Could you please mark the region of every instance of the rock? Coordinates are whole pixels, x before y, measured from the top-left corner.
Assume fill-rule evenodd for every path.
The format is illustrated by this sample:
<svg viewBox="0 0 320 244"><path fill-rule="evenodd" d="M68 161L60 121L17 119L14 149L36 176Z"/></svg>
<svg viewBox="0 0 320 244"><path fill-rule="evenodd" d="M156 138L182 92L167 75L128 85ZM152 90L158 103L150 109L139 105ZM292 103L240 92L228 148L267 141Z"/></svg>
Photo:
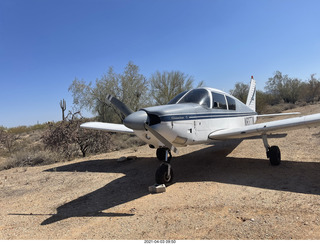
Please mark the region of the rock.
<svg viewBox="0 0 320 244"><path fill-rule="evenodd" d="M127 157L121 157L116 161L119 162L123 162L127 160Z"/></svg>
<svg viewBox="0 0 320 244"><path fill-rule="evenodd" d="M158 185L160 184L154 184L156 185L149 186L149 192L152 193L161 193L166 191L166 186L163 184Z"/></svg>

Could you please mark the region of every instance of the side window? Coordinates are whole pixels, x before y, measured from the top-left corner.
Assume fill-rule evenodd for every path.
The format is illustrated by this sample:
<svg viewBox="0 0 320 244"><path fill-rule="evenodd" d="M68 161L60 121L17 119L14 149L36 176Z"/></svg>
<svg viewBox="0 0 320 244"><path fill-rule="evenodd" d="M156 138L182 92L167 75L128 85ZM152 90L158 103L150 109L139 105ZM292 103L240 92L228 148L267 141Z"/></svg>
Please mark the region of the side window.
<svg viewBox="0 0 320 244"><path fill-rule="evenodd" d="M213 108L218 109L227 109L226 100L225 101L225 96L221 94L212 92L213 102Z"/></svg>
<svg viewBox="0 0 320 244"><path fill-rule="evenodd" d="M226 96L228 104L229 111L230 110L236 110L236 104L234 99L230 97Z"/></svg>

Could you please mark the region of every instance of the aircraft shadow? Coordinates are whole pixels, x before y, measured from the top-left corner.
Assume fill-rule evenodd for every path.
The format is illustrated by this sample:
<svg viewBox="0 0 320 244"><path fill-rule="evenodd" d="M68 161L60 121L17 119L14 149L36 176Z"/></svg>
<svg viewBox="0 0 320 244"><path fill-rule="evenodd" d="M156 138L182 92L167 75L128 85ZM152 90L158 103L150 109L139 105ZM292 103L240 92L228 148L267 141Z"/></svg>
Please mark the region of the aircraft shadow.
<svg viewBox="0 0 320 244"><path fill-rule="evenodd" d="M53 172L87 172L110 173L122 173L126 176L118 178L101 188L84 196L80 197L57 208L57 214L56 214L42 222L41 225L46 225L65 219L73 217L103 216L107 213L100 212L113 207L133 200L149 194L147 187L150 185L154 184L154 173L159 164L158 160L154 158L140 158L138 159L119 163L116 159L108 160L93 160L81 162L47 170ZM112 213L108 213L108 217L118 217L131 216L135 214Z"/></svg>
<svg viewBox="0 0 320 244"><path fill-rule="evenodd" d="M254 187L266 189L277 190L309 194L316 194L320 195L320 162L293 162L283 161L280 166L270 166L268 159L259 159L237 158L227 157L241 141L235 140L227 143L223 143L181 156L173 157L172 164L175 175L175 182L196 182L209 181ZM154 184L154 174L160 162L155 158L140 158L136 160L119 163L114 160L94 160L81 162L47 170L51 172L89 172L122 173L126 175L115 180L95 191L80 197L57 208L57 214L53 215L41 223L41 225L47 225L65 219L72 217L95 216L131 216L135 213L109 213L101 212L108 209L139 198L149 194L147 187Z"/></svg>

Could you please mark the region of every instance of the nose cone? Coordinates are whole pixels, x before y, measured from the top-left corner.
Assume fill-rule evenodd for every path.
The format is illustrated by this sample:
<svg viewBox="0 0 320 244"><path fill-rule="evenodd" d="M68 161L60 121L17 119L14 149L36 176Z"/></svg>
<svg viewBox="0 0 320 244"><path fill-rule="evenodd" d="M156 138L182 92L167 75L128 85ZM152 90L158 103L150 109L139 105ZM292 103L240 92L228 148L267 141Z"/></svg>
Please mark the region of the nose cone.
<svg viewBox="0 0 320 244"><path fill-rule="evenodd" d="M123 122L125 126L131 129L136 130L145 130L144 124L147 122L148 116L146 112L144 111L138 111L133 113L132 113L125 118Z"/></svg>

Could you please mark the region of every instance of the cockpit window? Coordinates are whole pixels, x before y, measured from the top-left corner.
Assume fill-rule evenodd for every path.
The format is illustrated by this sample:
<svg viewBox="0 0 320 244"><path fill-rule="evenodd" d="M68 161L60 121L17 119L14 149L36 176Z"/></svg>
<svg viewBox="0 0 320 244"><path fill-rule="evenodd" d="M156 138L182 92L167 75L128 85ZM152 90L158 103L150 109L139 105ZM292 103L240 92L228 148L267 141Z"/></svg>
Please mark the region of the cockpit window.
<svg viewBox="0 0 320 244"><path fill-rule="evenodd" d="M180 98L188 92L189 91L185 91L181 93L176 96L171 100L170 100L168 104L176 104Z"/></svg>
<svg viewBox="0 0 320 244"><path fill-rule="evenodd" d="M227 107L226 100L224 95L218 93L212 92L213 102L213 108L218 109L227 109Z"/></svg>
<svg viewBox="0 0 320 244"><path fill-rule="evenodd" d="M203 89L199 88L201 89L196 89L192 90L188 93L179 101L178 102L179 104L184 103L195 103L203 106L210 107L210 99L209 92L205 89Z"/></svg>
<svg viewBox="0 0 320 244"><path fill-rule="evenodd" d="M226 96L228 102L228 106L229 110L236 110L236 103L234 99L228 96Z"/></svg>

